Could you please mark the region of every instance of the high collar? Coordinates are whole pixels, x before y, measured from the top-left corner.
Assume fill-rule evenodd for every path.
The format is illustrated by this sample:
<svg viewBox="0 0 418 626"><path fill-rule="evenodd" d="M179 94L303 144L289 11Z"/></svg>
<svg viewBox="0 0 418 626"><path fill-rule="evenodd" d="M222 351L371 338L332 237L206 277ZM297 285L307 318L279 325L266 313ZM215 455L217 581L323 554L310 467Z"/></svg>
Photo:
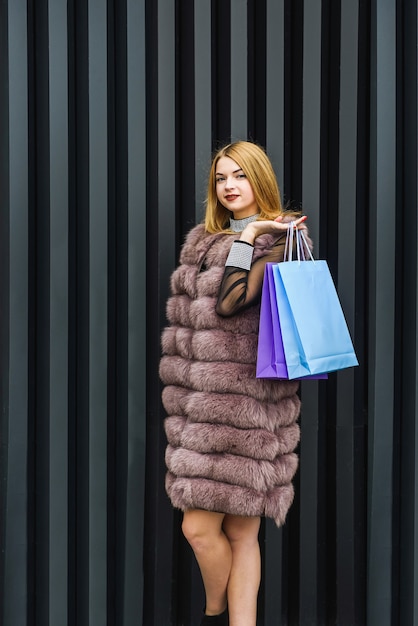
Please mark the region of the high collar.
<svg viewBox="0 0 418 626"><path fill-rule="evenodd" d="M259 216L259 214L255 214L244 218L235 220L231 216L230 219L230 229L234 232L238 232L236 233L242 232L247 225L257 220Z"/></svg>

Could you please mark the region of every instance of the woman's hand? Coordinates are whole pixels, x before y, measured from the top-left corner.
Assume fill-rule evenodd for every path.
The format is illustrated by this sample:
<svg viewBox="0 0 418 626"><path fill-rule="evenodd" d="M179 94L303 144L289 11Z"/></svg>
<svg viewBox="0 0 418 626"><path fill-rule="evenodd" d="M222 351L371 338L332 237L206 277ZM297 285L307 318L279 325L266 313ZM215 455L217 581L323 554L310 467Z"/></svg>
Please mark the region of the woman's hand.
<svg viewBox="0 0 418 626"><path fill-rule="evenodd" d="M288 230L290 222L283 222L283 216L280 216L274 220L264 220L252 222L245 227L240 236L240 240L249 243L253 245L256 238L264 234L279 234ZM301 216L303 217L293 220L294 226L300 230L306 227L302 224L307 218L307 216Z"/></svg>

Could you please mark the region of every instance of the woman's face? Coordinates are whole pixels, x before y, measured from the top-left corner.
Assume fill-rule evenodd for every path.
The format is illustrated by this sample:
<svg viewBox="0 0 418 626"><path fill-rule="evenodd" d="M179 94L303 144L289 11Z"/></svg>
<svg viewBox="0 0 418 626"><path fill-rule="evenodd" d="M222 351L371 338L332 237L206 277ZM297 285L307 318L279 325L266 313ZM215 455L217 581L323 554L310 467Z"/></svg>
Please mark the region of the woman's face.
<svg viewBox="0 0 418 626"><path fill-rule="evenodd" d="M227 209L233 213L234 219L240 219L254 215L258 213L258 209L253 190L243 171L238 164L229 157L225 156L219 159L216 165L215 176L216 191L219 202Z"/></svg>

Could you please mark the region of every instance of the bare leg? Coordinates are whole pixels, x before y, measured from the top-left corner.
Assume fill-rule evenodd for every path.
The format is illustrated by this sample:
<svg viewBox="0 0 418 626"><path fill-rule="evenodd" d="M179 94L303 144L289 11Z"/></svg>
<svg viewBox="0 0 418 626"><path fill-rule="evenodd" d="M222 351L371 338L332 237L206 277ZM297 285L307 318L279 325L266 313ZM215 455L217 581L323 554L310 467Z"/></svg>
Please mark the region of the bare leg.
<svg viewBox="0 0 418 626"><path fill-rule="evenodd" d="M230 626L256 626L257 612L257 599L261 576L261 562L258 536L260 525L260 517L246 517L226 515L224 519L223 527L230 544L232 553L232 563L227 592L228 599L229 621Z"/></svg>
<svg viewBox="0 0 418 626"><path fill-rule="evenodd" d="M184 513L182 528L184 534L192 548L197 560L202 575L206 597L206 615L218 615L225 610L227 603L227 587L231 569L232 556L231 547L227 538L222 529L222 523L224 519L224 514L200 510L191 510Z"/></svg>

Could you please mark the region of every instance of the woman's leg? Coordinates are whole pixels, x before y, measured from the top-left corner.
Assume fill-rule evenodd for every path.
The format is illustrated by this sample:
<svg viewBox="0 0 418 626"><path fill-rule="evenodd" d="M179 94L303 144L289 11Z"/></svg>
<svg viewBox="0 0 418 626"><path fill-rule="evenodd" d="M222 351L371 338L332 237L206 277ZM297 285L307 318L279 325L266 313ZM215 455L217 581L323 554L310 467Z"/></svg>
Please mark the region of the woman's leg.
<svg viewBox="0 0 418 626"><path fill-rule="evenodd" d="M261 576L261 561L258 537L260 525L260 517L246 517L226 515L223 524L224 531L228 539L232 553L232 563L228 585L227 595L228 599L229 621L230 626L256 626L257 612L257 599Z"/></svg>
<svg viewBox="0 0 418 626"><path fill-rule="evenodd" d="M200 510L189 510L184 513L182 528L184 534L194 552L202 575L206 597L206 615L218 615L225 610L227 603L227 587L231 569L232 554L229 542L222 529L222 523L224 519L224 514Z"/></svg>

